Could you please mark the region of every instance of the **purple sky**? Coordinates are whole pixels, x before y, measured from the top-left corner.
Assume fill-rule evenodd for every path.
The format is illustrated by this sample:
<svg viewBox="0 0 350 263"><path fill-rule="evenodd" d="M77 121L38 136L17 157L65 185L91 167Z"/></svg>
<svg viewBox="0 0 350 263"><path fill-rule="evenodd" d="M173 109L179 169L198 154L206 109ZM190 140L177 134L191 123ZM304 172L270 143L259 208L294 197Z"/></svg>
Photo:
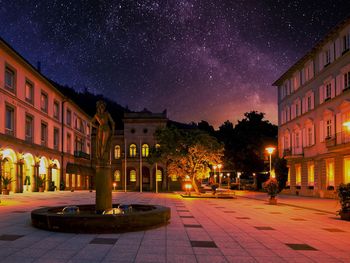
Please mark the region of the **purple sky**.
<svg viewBox="0 0 350 263"><path fill-rule="evenodd" d="M196 0L164 1L147 0L131 1L31 1L27 0L15 1L0 1L0 35L35 66L37 61L41 61L43 73L57 82L71 86L78 90L85 88L95 93L102 93L122 105L134 110L141 110L145 107L152 111L160 112L166 108L171 119L183 122L206 120L217 127L226 120L235 121L243 117L243 113L252 110L263 111L271 122L277 123L277 106L276 89L270 85L331 28L350 13L350 1L271 1L267 0L225 1Z"/></svg>

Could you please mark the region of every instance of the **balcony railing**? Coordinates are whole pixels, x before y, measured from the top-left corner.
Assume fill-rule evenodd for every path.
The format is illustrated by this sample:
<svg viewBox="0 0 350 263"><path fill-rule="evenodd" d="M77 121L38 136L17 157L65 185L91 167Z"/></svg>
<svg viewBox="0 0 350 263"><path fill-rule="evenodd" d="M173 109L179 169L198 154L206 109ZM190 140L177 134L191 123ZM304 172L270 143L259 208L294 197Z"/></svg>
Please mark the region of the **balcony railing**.
<svg viewBox="0 0 350 263"><path fill-rule="evenodd" d="M86 159L90 159L90 154L86 153L82 151L74 151L74 156L80 158Z"/></svg>
<svg viewBox="0 0 350 263"><path fill-rule="evenodd" d="M302 155L303 153L303 148L301 147L291 147L293 148L284 149L283 152L283 156L289 156L298 155Z"/></svg>

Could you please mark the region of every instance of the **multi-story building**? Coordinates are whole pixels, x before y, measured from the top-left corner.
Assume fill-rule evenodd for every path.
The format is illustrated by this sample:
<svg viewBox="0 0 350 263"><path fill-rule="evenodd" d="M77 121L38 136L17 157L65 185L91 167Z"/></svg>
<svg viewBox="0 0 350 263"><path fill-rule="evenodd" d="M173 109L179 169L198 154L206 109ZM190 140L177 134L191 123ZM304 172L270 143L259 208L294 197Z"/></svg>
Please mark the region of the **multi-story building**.
<svg viewBox="0 0 350 263"><path fill-rule="evenodd" d="M158 113L154 113L144 110L144 111L132 113L125 113L123 118L124 126L124 130L117 130L112 139L111 164L113 176L113 181L115 184L115 189L124 190L147 191L167 190L170 185L179 187L177 178L167 178L165 170L165 165L154 160L150 160L150 153L152 148L158 147L156 139L154 135L158 128L164 128L168 122L166 112Z"/></svg>
<svg viewBox="0 0 350 263"><path fill-rule="evenodd" d="M278 146L280 157L284 156L287 160L289 168L288 186L285 192L309 196L334 197L336 187L341 183L350 183L350 50L350 19L347 19L333 29L303 57L282 75L274 84L278 89L278 104L279 124Z"/></svg>
<svg viewBox="0 0 350 263"><path fill-rule="evenodd" d="M69 187L88 188L90 178L92 174L90 156L90 117L73 102L65 96L44 76L9 45L0 38L0 175L13 178L10 190L15 192L36 191L36 177L41 176L46 178L46 189L59 189L63 181Z"/></svg>

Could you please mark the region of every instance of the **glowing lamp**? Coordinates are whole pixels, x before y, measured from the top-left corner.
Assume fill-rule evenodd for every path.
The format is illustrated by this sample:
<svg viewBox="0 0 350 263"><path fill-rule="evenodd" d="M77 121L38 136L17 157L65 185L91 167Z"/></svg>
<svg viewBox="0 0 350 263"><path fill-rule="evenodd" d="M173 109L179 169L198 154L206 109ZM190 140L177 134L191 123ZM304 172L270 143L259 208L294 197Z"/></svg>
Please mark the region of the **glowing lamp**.
<svg viewBox="0 0 350 263"><path fill-rule="evenodd" d="M345 127L350 131L350 121L346 122L344 122L343 125Z"/></svg>
<svg viewBox="0 0 350 263"><path fill-rule="evenodd" d="M273 154L273 152L274 152L276 148L274 147L268 147L264 149L269 153L267 154L271 154L269 155Z"/></svg>

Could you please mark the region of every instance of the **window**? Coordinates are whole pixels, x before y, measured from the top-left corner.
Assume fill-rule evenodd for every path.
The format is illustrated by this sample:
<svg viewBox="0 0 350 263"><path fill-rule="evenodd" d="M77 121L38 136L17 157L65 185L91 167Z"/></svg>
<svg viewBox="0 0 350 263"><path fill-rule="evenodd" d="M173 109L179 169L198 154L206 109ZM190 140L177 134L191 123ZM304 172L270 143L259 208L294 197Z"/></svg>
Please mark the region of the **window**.
<svg viewBox="0 0 350 263"><path fill-rule="evenodd" d="M84 148L85 142L83 138L76 136L75 141L75 151L78 152L84 152Z"/></svg>
<svg viewBox="0 0 350 263"><path fill-rule="evenodd" d="M15 111L14 108L10 106L6 105L5 122L5 132L7 135L11 135L14 136L15 134L15 122L14 118L15 114L14 115Z"/></svg>
<svg viewBox="0 0 350 263"><path fill-rule="evenodd" d="M329 49L325 51L325 62L324 66L328 66L326 65L330 64L331 60L331 53L330 49Z"/></svg>
<svg viewBox="0 0 350 263"><path fill-rule="evenodd" d="M71 121L72 113L70 109L67 109L66 124L69 126L71 126Z"/></svg>
<svg viewBox="0 0 350 263"><path fill-rule="evenodd" d="M119 159L121 155L121 149L119 145L116 145L114 148L114 157L115 159Z"/></svg>
<svg viewBox="0 0 350 263"><path fill-rule="evenodd" d="M136 157L136 154L137 148L135 144L131 144L129 147L129 156L132 157Z"/></svg>
<svg viewBox="0 0 350 263"><path fill-rule="evenodd" d="M142 157L148 157L149 155L149 148L148 144L143 144L142 147Z"/></svg>
<svg viewBox="0 0 350 263"><path fill-rule="evenodd" d="M75 187L76 183L76 175L74 174L72 174L71 185L71 187Z"/></svg>
<svg viewBox="0 0 350 263"><path fill-rule="evenodd" d="M81 176L79 173L77 176L77 187L81 187Z"/></svg>
<svg viewBox="0 0 350 263"><path fill-rule="evenodd" d="M295 111L296 117L300 115L299 113L300 113L299 109L299 105L297 102L295 105Z"/></svg>
<svg viewBox="0 0 350 263"><path fill-rule="evenodd" d="M161 170L157 170L156 173L156 181L158 182L162 181L162 171Z"/></svg>
<svg viewBox="0 0 350 263"><path fill-rule="evenodd" d="M15 93L15 86L16 82L15 81L15 77L16 75L14 70L7 66L5 68L5 88L10 91L14 93Z"/></svg>
<svg viewBox="0 0 350 263"><path fill-rule="evenodd" d="M300 136L299 132L296 132L295 135L295 147L298 148L300 147Z"/></svg>
<svg viewBox="0 0 350 263"><path fill-rule="evenodd" d="M290 186L290 166L287 166L288 170L288 174L287 179L286 186Z"/></svg>
<svg viewBox="0 0 350 263"><path fill-rule="evenodd" d="M29 81L27 80L25 83L25 100L30 103L33 104L34 100L34 89L33 84Z"/></svg>
<svg viewBox="0 0 350 263"><path fill-rule="evenodd" d="M29 115L26 115L25 120L25 140L28 142L32 143L33 141L33 126L34 128L33 121L33 117Z"/></svg>
<svg viewBox="0 0 350 263"><path fill-rule="evenodd" d="M136 182L136 171L135 170L131 170L130 173L130 182Z"/></svg>
<svg viewBox="0 0 350 263"><path fill-rule="evenodd" d="M334 187L335 186L334 177L334 159L327 159L326 162L326 173L327 183L327 187L332 186Z"/></svg>
<svg viewBox="0 0 350 263"><path fill-rule="evenodd" d="M332 134L332 120L330 119L329 118L326 122L326 138L331 138Z"/></svg>
<svg viewBox="0 0 350 263"><path fill-rule="evenodd" d="M344 183L350 183L350 157L345 157L344 160Z"/></svg>
<svg viewBox="0 0 350 263"><path fill-rule="evenodd" d="M67 153L70 153L71 155L71 147L72 143L71 138L71 134L69 133L67 133Z"/></svg>
<svg viewBox="0 0 350 263"><path fill-rule="evenodd" d="M89 154L90 154L90 143L87 143L86 146L86 153Z"/></svg>
<svg viewBox="0 0 350 263"><path fill-rule="evenodd" d="M312 101L310 100L312 100L311 96L308 96L307 99L307 111L310 111L312 108Z"/></svg>
<svg viewBox="0 0 350 263"><path fill-rule="evenodd" d="M313 129L312 127L308 127L307 130L307 145L309 146L313 145Z"/></svg>
<svg viewBox="0 0 350 263"><path fill-rule="evenodd" d="M47 137L48 133L47 124L43 122L41 124L41 145L43 146L47 146L47 139L48 135Z"/></svg>
<svg viewBox="0 0 350 263"><path fill-rule="evenodd" d="M41 110L47 113L48 111L48 96L45 92L41 92L41 98L40 100Z"/></svg>
<svg viewBox="0 0 350 263"><path fill-rule="evenodd" d="M54 132L53 136L54 142L54 148L55 150L59 150L59 130L58 128L54 128Z"/></svg>
<svg viewBox="0 0 350 263"><path fill-rule="evenodd" d="M308 165L308 185L310 186L314 186L314 164L313 162L309 162Z"/></svg>
<svg viewBox="0 0 350 263"><path fill-rule="evenodd" d="M121 174L119 170L116 170L114 173L114 181L116 182L120 182L121 180Z"/></svg>
<svg viewBox="0 0 350 263"><path fill-rule="evenodd" d="M350 71L346 73L344 75L344 89L350 88Z"/></svg>
<svg viewBox="0 0 350 263"><path fill-rule="evenodd" d="M53 117L58 120L59 120L59 103L58 101L54 101L53 112Z"/></svg>
<svg viewBox="0 0 350 263"><path fill-rule="evenodd" d="M296 164L295 166L296 178L296 186L301 186L301 166L300 164Z"/></svg>
<svg viewBox="0 0 350 263"><path fill-rule="evenodd" d="M329 84L326 84L326 95L325 100L327 100L331 98L331 83L327 83Z"/></svg>

